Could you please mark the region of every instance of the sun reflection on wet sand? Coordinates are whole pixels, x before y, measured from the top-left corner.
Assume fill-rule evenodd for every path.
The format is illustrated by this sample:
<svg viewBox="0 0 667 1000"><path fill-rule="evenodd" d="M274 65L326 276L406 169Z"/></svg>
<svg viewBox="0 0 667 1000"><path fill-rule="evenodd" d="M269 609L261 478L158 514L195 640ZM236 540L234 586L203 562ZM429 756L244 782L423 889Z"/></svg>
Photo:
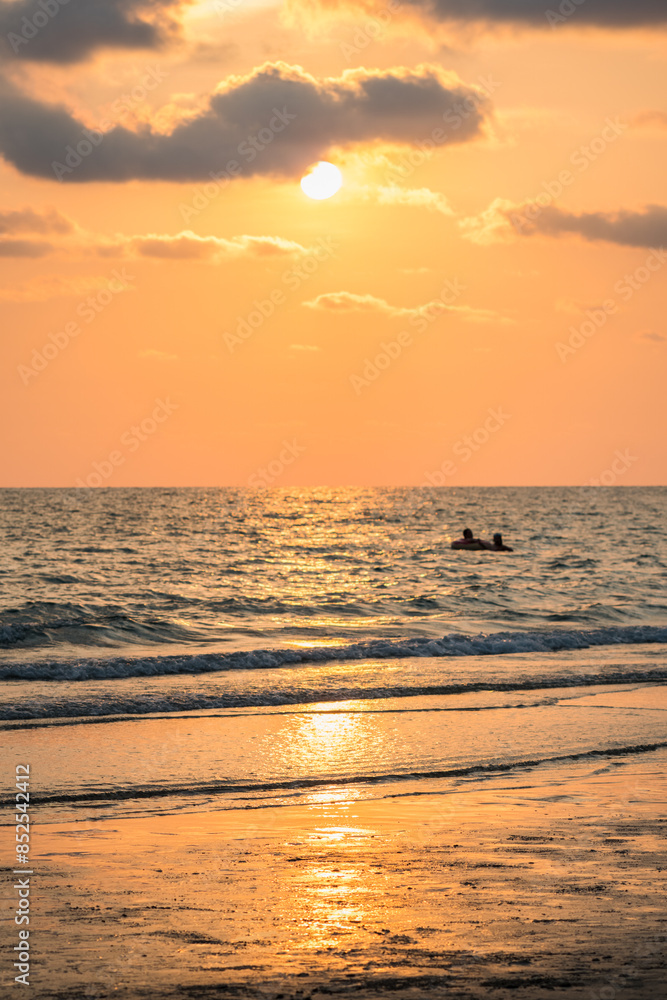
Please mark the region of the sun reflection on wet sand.
<svg viewBox="0 0 667 1000"><path fill-rule="evenodd" d="M377 937L376 923L383 910L381 900L385 879L369 861L368 843L375 833L370 827L340 826L316 827L307 834L302 843L298 868L283 889L288 891L290 914L297 919L300 932L283 954L294 956L310 954L327 959L335 965L345 962L355 964Z"/></svg>
<svg viewBox="0 0 667 1000"><path fill-rule="evenodd" d="M377 828L339 821L354 818L357 801L368 792L350 783L341 788L333 784L310 790L301 796L301 803L321 812L321 818L330 819L330 823L310 826L297 841L288 839L280 846L288 866L275 887L279 897L276 904L286 925L295 928L276 955L292 968L295 961L304 961L310 955L319 962L323 961L333 970L359 970L385 934L395 905L405 906L406 900L388 885L389 873L373 862L374 852L370 849L378 835ZM364 702L312 704L309 712L296 715L286 721L279 752L288 760L291 775L319 773L337 774L352 768L362 773L384 757L383 744L387 733L370 714L361 711ZM295 851L291 858L283 852Z"/></svg>

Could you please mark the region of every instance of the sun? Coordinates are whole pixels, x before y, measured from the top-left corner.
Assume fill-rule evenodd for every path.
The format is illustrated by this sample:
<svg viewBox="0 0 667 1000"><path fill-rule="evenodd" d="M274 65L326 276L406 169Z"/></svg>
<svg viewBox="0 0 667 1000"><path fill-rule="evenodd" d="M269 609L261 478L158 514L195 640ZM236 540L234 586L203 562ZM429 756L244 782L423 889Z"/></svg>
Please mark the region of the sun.
<svg viewBox="0 0 667 1000"><path fill-rule="evenodd" d="M332 163L325 161L320 161L302 178L300 183L303 191L308 197L318 200L326 199L334 195L342 186L343 178L340 170Z"/></svg>

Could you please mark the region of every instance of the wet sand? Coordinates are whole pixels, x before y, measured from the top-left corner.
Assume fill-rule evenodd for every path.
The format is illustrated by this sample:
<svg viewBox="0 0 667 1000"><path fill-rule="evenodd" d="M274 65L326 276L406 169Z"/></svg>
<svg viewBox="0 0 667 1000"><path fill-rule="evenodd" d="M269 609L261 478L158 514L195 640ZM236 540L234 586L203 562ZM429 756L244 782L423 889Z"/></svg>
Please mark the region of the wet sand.
<svg viewBox="0 0 667 1000"><path fill-rule="evenodd" d="M445 794L408 794L397 784L394 798L354 801L323 789L296 806L95 821L93 809L77 822L35 826L31 996L41 998L245 997L290 998L344 997L567 998L645 1000L663 995L667 973L667 914L665 910L667 751L525 768L511 776L461 781Z"/></svg>

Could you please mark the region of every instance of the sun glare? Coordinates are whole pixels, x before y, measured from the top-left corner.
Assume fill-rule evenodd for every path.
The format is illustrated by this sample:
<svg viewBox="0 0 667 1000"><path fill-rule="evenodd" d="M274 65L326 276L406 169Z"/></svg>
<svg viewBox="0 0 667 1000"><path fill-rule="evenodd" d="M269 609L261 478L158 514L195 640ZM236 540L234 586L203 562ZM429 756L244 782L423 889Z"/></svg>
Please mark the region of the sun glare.
<svg viewBox="0 0 667 1000"><path fill-rule="evenodd" d="M301 180L301 187L304 193L312 199L321 200L331 197L339 190L343 182L341 171L332 163L325 161L319 161Z"/></svg>

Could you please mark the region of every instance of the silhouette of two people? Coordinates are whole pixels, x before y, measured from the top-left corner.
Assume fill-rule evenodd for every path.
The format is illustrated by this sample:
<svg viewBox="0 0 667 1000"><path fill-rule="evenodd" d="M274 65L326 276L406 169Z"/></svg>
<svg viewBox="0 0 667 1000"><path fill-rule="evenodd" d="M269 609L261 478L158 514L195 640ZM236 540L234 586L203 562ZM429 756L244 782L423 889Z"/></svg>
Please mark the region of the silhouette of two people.
<svg viewBox="0 0 667 1000"><path fill-rule="evenodd" d="M471 529L465 528L463 531L463 537L452 542L451 549L461 549L483 551L514 551L511 547L504 545L501 533L494 533L492 542L484 539L474 537Z"/></svg>

